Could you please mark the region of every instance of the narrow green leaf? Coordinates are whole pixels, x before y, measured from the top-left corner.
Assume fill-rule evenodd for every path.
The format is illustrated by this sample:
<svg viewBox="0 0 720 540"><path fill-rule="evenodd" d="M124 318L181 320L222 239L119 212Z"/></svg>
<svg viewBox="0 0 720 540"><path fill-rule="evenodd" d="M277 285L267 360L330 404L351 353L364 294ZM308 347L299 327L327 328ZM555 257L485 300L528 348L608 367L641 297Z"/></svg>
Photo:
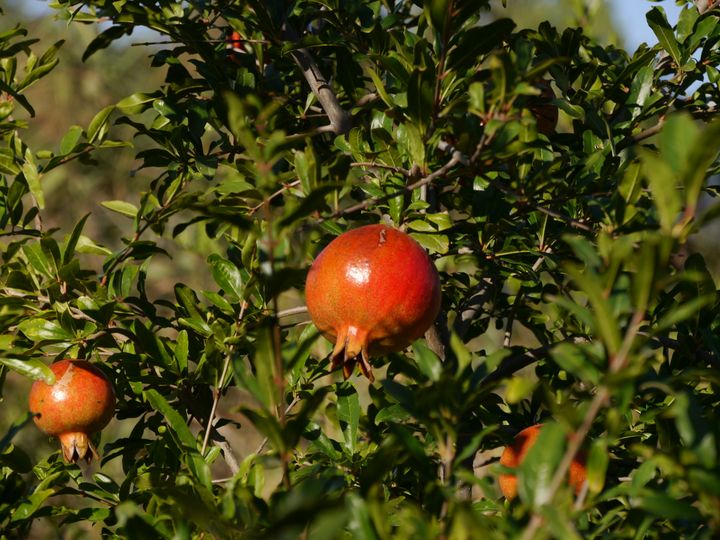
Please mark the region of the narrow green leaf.
<svg viewBox="0 0 720 540"><path fill-rule="evenodd" d="M26 151L24 156L25 160L21 168L29 189L36 201L40 209L43 209L45 205L44 195L42 189L40 181L41 175L35 162L32 153L29 148Z"/></svg>
<svg viewBox="0 0 720 540"><path fill-rule="evenodd" d="M181 330L178 334L175 341L175 347L174 351L179 373L187 373L188 359L189 345L188 334L186 330Z"/></svg>
<svg viewBox="0 0 720 540"><path fill-rule="evenodd" d="M144 392L145 397L152 407L163 415L172 431L176 434L179 441L182 445L190 449L196 449L197 444L196 440L183 417L171 406L164 396L154 389L149 389Z"/></svg>
<svg viewBox="0 0 720 540"><path fill-rule="evenodd" d="M357 443L360 412L360 404L357 392L353 385L349 381L345 381L337 386L337 412L344 438L346 447L352 455L355 453L357 448Z"/></svg>
<svg viewBox="0 0 720 540"><path fill-rule="evenodd" d="M621 343L621 336L619 328L615 319L612 314L609 303L603 294L602 286L598 278L595 274L584 271L574 266L568 266L568 273L573 280L587 296L592 308L592 321L595 328L611 356L615 354L619 351Z"/></svg>
<svg viewBox="0 0 720 540"><path fill-rule="evenodd" d="M74 255L76 247L82 232L85 223L90 215L89 213L83 216L75 226L71 234L66 243L62 259L62 264L65 265L71 261Z"/></svg>
<svg viewBox="0 0 720 540"><path fill-rule="evenodd" d="M650 27L657 37L661 46L668 52L678 66L682 65L682 58L680 49L672 28L668 22L663 8L658 6L650 10L646 15L646 19Z"/></svg>

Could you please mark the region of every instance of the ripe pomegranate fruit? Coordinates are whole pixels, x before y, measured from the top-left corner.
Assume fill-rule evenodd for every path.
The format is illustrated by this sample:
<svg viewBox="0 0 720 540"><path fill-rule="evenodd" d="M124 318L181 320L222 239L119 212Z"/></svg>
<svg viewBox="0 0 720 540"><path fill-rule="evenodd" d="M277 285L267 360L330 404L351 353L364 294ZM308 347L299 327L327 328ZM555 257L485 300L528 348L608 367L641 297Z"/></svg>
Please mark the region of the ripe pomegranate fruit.
<svg viewBox="0 0 720 540"><path fill-rule="evenodd" d="M332 241L316 258L309 271L306 283L306 300L309 313L314 323L324 336L335 343L332 355L332 370L342 366L345 378L349 377L357 363L370 381L374 380L368 356L401 350L425 333L437 316L440 306L440 285L438 273L425 250L407 234L386 225L368 225L347 232Z"/></svg>
<svg viewBox="0 0 720 540"><path fill-rule="evenodd" d="M56 378L54 385L49 385L43 381L36 381L31 388L29 399L29 409L35 416L34 421L43 432L60 440L65 460L73 463L83 458L89 463L99 455L88 436L105 427L114 415L115 399L113 386L104 373L87 361L77 360L62 360L49 366Z"/></svg>
<svg viewBox="0 0 720 540"><path fill-rule="evenodd" d="M528 451L535 443L543 424L538 424L524 429L517 434L513 443L505 448L500 460L500 464L510 468L517 468L523 461ZM569 480L570 486L574 487L576 494L581 490L586 478L585 454L581 451L576 455L571 464L569 474ZM501 474L498 479L501 492L508 500L514 499L517 494L517 477L513 474Z"/></svg>

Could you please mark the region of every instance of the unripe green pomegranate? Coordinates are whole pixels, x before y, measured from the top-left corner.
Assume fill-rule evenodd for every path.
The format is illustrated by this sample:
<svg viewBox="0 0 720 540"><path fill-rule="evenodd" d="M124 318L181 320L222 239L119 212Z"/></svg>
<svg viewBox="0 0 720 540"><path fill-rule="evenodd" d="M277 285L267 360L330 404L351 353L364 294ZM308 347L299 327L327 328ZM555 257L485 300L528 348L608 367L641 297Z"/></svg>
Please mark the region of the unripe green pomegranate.
<svg viewBox="0 0 720 540"><path fill-rule="evenodd" d="M29 407L36 424L43 432L60 440L65 460L69 462L76 462L80 459L85 459L88 463L99 456L89 436L105 427L113 416L115 405L115 396L113 386L104 373L87 361L77 360L62 360L49 366L56 378L55 384L49 385L42 381L36 381L31 388L29 399Z"/></svg>
<svg viewBox="0 0 720 540"><path fill-rule="evenodd" d="M365 376L374 381L369 356L402 350L425 333L438 315L441 300L439 276L426 251L406 233L385 225L368 225L347 232L332 241L316 258L309 271L306 283L306 300L309 313L314 323L326 338L335 343L332 355L332 369L342 366L344 377L349 377L357 362Z"/></svg>

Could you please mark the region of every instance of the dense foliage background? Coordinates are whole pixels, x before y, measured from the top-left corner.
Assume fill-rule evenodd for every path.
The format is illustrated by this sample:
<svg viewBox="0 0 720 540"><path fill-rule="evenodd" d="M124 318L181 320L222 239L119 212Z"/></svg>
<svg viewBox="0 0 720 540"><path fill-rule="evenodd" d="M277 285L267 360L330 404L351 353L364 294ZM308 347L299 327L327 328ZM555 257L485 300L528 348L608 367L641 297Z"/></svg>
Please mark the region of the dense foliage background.
<svg viewBox="0 0 720 540"><path fill-rule="evenodd" d="M675 26L650 2L646 19L660 43L628 53L596 28L606 17L595 2L568 2L566 27L518 24L509 12L481 0L222 0L211 1L57 0L51 4L64 26L0 28L0 387L3 393L0 438L0 535L4 538L99 535L122 538L595 538L714 538L720 530L720 347L715 242L692 241L719 213L711 176L718 172L720 12L712 2L687 2ZM319 337L303 308L303 279L314 256L342 231L379 220L403 228L429 251L441 275L444 308L433 329L405 352L373 360L377 382L328 372L330 344ZM34 428L24 401L32 379L53 380L48 364L66 356L92 360L114 381L118 399L116 419L100 436L101 461L88 467L64 464L56 445ZM540 441L519 470L519 498L511 503L499 496L497 455L521 428L546 422ZM588 484L576 498L562 480L576 452L588 452ZM53 120L48 102L72 116L60 140L42 139ZM244 38L233 50L225 41L231 30ZM70 46L83 54L58 58Z"/></svg>

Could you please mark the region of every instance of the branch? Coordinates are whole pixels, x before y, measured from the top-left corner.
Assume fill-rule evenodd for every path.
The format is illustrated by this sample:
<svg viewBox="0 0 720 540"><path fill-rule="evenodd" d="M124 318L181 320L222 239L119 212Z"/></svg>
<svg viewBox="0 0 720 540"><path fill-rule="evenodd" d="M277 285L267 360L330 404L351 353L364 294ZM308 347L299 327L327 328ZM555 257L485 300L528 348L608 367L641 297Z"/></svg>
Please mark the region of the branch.
<svg viewBox="0 0 720 540"><path fill-rule="evenodd" d="M320 71L310 52L305 47L291 51L291 55L300 68L311 89L328 117L330 124L319 128L317 132L332 132L338 135L348 132L352 126L350 115L340 105L335 94L327 81ZM295 42L299 41L298 35L290 25L285 23L285 31L288 38Z"/></svg>

